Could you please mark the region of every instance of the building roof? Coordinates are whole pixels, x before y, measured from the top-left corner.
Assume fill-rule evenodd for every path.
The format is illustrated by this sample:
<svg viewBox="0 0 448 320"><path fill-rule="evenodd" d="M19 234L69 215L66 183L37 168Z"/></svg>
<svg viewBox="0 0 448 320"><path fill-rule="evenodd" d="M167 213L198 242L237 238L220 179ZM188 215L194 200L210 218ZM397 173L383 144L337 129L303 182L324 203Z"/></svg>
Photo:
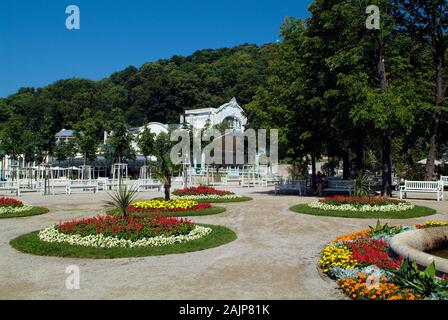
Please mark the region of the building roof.
<svg viewBox="0 0 448 320"><path fill-rule="evenodd" d="M73 135L73 130L65 129L63 129L54 135L57 137L72 137Z"/></svg>

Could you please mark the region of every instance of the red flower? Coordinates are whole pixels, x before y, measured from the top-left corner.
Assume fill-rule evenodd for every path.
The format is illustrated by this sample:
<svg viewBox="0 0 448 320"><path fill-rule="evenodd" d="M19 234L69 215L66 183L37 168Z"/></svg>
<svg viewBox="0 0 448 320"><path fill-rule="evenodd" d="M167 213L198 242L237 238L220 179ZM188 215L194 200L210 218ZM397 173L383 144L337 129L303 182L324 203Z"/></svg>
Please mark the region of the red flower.
<svg viewBox="0 0 448 320"><path fill-rule="evenodd" d="M11 198L4 197L0 197L0 207L22 207L23 205L23 203L19 200Z"/></svg>
<svg viewBox="0 0 448 320"><path fill-rule="evenodd" d="M198 187L191 187L179 190L174 190L173 194L178 196L193 195L230 195L234 194L233 192L215 189L216 188L205 186L200 186Z"/></svg>
<svg viewBox="0 0 448 320"><path fill-rule="evenodd" d="M381 268L390 269L398 269L400 265L400 260L396 261L389 257L388 251L388 247L387 242L383 240L365 239L360 239L346 244L351 250L353 254L353 258L361 264L366 265L375 265Z"/></svg>

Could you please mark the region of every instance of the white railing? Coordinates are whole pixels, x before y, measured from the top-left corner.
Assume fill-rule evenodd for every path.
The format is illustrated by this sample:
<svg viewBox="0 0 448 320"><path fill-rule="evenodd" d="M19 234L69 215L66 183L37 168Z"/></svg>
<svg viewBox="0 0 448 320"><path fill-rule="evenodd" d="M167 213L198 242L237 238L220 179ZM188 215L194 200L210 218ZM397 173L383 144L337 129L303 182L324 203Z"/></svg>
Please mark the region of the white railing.
<svg viewBox="0 0 448 320"><path fill-rule="evenodd" d="M159 192L161 188L161 184L160 181L153 179L139 179L138 182L138 186L137 191L141 193L142 189L152 189L154 188L159 190Z"/></svg>
<svg viewBox="0 0 448 320"><path fill-rule="evenodd" d="M3 191L14 191L18 197L19 195L20 197L20 183L17 181L0 181L0 192Z"/></svg>
<svg viewBox="0 0 448 320"><path fill-rule="evenodd" d="M95 193L98 192L98 186L99 188L98 180L69 180L67 186L66 193L70 195L72 193L72 189L83 189L83 191L90 190L91 190Z"/></svg>

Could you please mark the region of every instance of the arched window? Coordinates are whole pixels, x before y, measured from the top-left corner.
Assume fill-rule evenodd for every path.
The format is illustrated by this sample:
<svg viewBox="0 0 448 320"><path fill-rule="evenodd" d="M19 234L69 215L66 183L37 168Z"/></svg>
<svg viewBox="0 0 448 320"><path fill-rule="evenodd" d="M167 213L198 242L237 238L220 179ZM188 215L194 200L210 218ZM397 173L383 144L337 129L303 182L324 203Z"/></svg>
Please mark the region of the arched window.
<svg viewBox="0 0 448 320"><path fill-rule="evenodd" d="M241 129L241 123L238 118L231 116L227 116L223 121L224 126L228 129L234 130L238 130Z"/></svg>

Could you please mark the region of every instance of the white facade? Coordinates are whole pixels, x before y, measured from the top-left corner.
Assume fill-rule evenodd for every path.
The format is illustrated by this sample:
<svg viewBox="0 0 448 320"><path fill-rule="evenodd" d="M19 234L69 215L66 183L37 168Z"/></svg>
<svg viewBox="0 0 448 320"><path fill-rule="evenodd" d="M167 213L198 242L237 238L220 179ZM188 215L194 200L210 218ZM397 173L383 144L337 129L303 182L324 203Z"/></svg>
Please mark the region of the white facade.
<svg viewBox="0 0 448 320"><path fill-rule="evenodd" d="M203 129L206 125L208 121L211 126L219 125L227 120L231 129L239 129L244 131L244 127L247 123L247 119L244 115L243 109L238 105L237 101L234 97L230 102L224 104L218 108L208 108L191 110L187 110L184 116L181 116L180 122L182 123L184 121L192 126L197 129Z"/></svg>

